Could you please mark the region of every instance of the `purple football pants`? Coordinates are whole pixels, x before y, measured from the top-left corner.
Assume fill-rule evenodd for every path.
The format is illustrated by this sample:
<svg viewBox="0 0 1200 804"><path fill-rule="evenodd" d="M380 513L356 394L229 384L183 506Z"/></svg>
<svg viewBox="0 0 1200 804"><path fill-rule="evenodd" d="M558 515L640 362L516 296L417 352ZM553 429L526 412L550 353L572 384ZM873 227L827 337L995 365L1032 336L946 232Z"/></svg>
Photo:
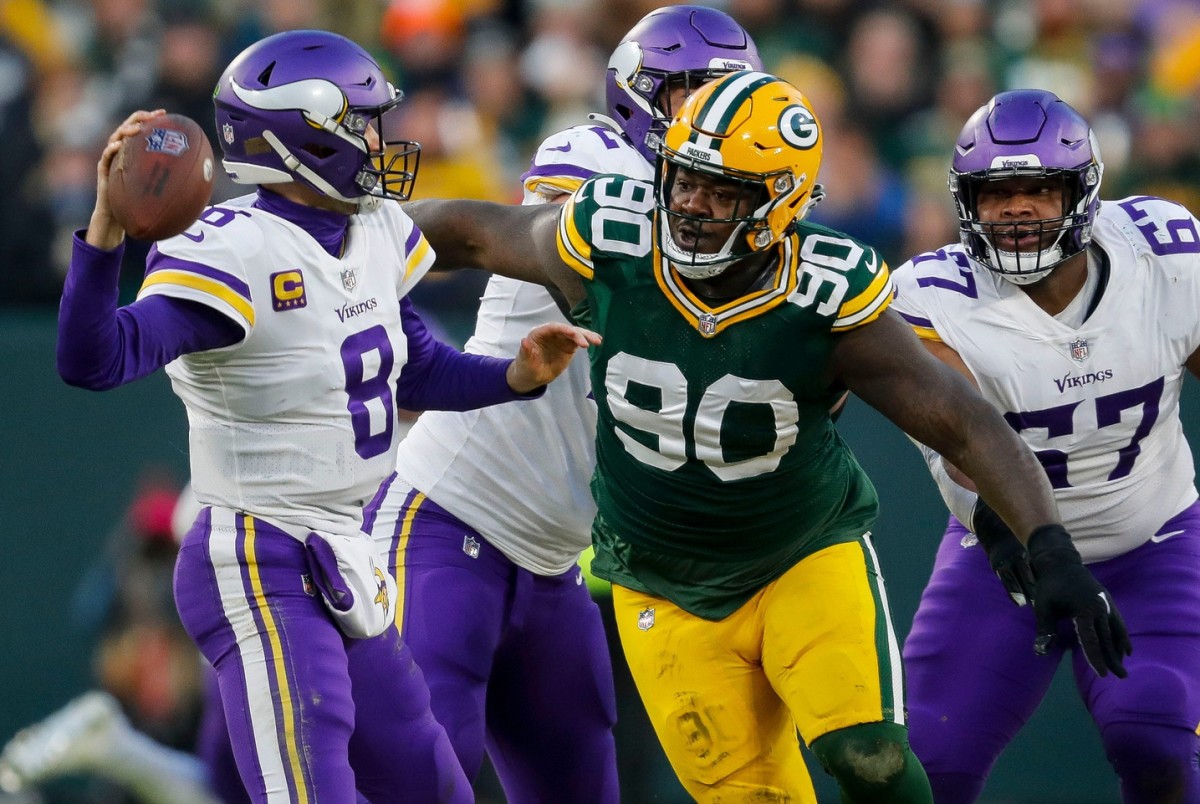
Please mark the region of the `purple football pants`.
<svg viewBox="0 0 1200 804"><path fill-rule="evenodd" d="M428 691L420 671L394 629L369 641L344 637L308 581L307 552L301 542L262 520L224 510L204 508L183 541L175 570L175 596L182 623L217 673L221 700L239 772L252 802L471 802L474 796L444 732L430 712Z"/></svg>
<svg viewBox="0 0 1200 804"><path fill-rule="evenodd" d="M542 576L518 567L476 532L419 493L387 492L378 508L367 508L365 529L389 545L389 558L399 581L404 636L428 682L434 715L444 725L468 778L474 779L481 768L485 747L510 802L616 802L619 796L613 728L616 716L612 670L602 620L577 567L557 576Z"/></svg>
<svg viewBox="0 0 1200 804"><path fill-rule="evenodd" d="M1099 677L1086 664L1069 621L1061 624L1049 656L1034 654L1035 620L1030 607L1016 608L991 570L979 544L961 545L967 530L952 517L903 651L908 683L909 734L912 748L925 766L938 804L975 802L996 759L1031 716L1047 692L1060 660L1069 651L1078 692L1098 727L1107 758L1117 772L1125 804L1167 801L1200 803L1200 771L1197 766L1200 716L1200 506L1199 502L1164 524L1153 540L1122 556L1088 565L1095 577L1111 592L1129 630L1134 652L1124 662L1129 678Z"/></svg>
<svg viewBox="0 0 1200 804"><path fill-rule="evenodd" d="M210 665L204 664L204 681L201 718L196 738L196 753L205 768L210 791L224 804L248 804L250 800L237 770L236 763L221 701L217 677Z"/></svg>

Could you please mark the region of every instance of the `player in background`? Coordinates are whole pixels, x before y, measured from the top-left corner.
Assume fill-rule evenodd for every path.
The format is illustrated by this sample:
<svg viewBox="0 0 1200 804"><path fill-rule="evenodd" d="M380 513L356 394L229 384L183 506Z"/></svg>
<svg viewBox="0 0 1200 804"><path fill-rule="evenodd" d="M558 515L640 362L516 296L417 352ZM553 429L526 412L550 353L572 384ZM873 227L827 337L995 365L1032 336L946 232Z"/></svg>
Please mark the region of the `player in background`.
<svg viewBox="0 0 1200 804"><path fill-rule="evenodd" d="M175 573L175 599L183 624L217 673L239 771L253 801L387 801L401 789L408 801L470 801L473 794L441 726L431 716L424 680L390 625L396 614L395 581L378 566L371 540L360 532L361 510L395 465L396 407L461 409L534 396L595 336L556 322L531 331L514 360L461 354L431 338L405 296L435 259L427 242L396 202L409 196L419 147L398 138L393 112L402 98L366 51L341 36L319 31L290 31L247 47L225 70L214 96L225 168L236 182L259 186L257 192L209 209L189 231L155 245L138 301L117 310L116 277L124 236L106 202L106 182L114 153L155 113L136 111L112 134L98 164L98 198L88 229L77 240L59 314L58 368L68 383L100 391L132 381L164 366L188 412L192 484L203 507L181 547Z"/></svg>
<svg viewBox="0 0 1200 804"><path fill-rule="evenodd" d="M815 800L795 729L838 782L845 802L930 802L929 782L907 743L899 650L870 537L878 502L870 482L830 421L830 405L846 387L914 436L963 466L1033 551L1064 536L1048 481L1031 452L966 380L928 355L899 316L887 310L893 293L890 273L874 249L803 219L823 193L815 184L823 146L819 121L799 90L773 76L745 70L716 80L691 96L665 133L655 183L606 174L586 181L561 208L427 200L406 207L448 266L469 265L552 285L605 339L589 356L598 418L593 571L611 581L623 648L660 741L686 789L696 800ZM1119 617L1077 556L1059 549L1045 563L1045 583L1036 605L1048 618L1070 617L1099 634L1094 649L1107 669L1119 670L1126 644Z"/></svg>
<svg viewBox="0 0 1200 804"><path fill-rule="evenodd" d="M181 503L190 492L178 493L156 482L142 489L73 594L75 619L88 618L91 626L102 628L92 656L97 685L45 718L20 730L0 749L0 792L22 794L64 775L96 777L116 785L140 804L236 804L240 799L226 798L211 787L208 769L195 754L158 741L171 735L173 742L186 741L189 735L161 731L163 711L159 707L173 696L175 716L190 712L193 702L183 689L169 690L188 670L179 665L202 661L188 640L185 656L161 650L163 628L181 631L170 599L175 549L198 509ZM112 789L87 783L85 795L111 797ZM176 528L177 517L185 507L192 513L182 531ZM168 676L167 689L156 692L148 688L161 683L161 676Z"/></svg>
<svg viewBox="0 0 1200 804"><path fill-rule="evenodd" d="M583 583L577 561L588 546L595 509L588 486L595 464L596 406L590 395L586 361L577 361L538 401L466 412L424 412L398 450L395 480L365 518L380 544L394 556L405 591L403 634L430 687L432 711L446 730L469 778L475 779L487 751L508 796L513 801L617 801L619 795L613 729L615 709L611 661L599 609ZM524 179L525 205L561 201L594 173L615 173L647 181L653 176L654 147L684 96L719 74L760 66L756 48L745 31L724 12L698 6L675 6L652 11L628 32L611 57L606 75L608 116L556 133L542 143ZM499 276L490 279L467 352L489 355L509 354L530 326L546 320L566 321L546 287Z"/></svg>
<svg viewBox="0 0 1200 804"><path fill-rule="evenodd" d="M973 381L1038 456L1071 536L1058 549L1075 550L1118 603L1137 649L1125 663L1125 681L1089 672L1090 655L1071 628L1006 603L988 565L996 568L1016 601L1039 600L1052 589L1034 553L1030 577L1020 545L953 466L927 454L955 518L951 517L905 647L912 746L928 770L938 803L972 802L979 795L994 761L1038 707L1063 657L1071 654L1077 690L1096 723L1126 802L1200 802L1197 726L1200 722L1200 517L1191 451L1182 433L1178 403L1185 371L1200 374L1200 229L1189 210L1164 199L1141 196L1100 203L1102 161L1091 127L1073 108L1048 91L1020 90L1000 93L970 117L957 140L949 184L959 213L961 243L915 257L895 274L898 294L894 304L932 353ZM1037 634L1041 656L1027 649Z"/></svg>

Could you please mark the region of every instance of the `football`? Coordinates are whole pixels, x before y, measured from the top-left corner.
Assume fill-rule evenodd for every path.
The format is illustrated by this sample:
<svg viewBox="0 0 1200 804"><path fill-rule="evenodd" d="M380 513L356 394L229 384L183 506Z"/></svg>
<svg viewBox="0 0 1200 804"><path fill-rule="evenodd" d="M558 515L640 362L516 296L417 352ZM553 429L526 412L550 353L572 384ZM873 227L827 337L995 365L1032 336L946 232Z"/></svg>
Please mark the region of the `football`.
<svg viewBox="0 0 1200 804"><path fill-rule="evenodd" d="M198 124L184 115L166 114L144 121L138 134L125 140L114 158L108 179L107 196L114 218L130 236L142 240L157 241L179 234L188 228L203 211L211 196L214 180L214 158L211 144Z"/></svg>

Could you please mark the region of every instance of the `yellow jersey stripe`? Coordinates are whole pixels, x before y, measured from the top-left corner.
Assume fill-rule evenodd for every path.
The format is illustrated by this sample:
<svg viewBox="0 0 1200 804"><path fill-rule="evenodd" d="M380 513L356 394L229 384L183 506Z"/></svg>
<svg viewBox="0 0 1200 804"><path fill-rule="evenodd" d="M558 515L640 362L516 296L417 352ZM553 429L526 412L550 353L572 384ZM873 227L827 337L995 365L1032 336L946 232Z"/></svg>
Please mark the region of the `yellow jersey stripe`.
<svg viewBox="0 0 1200 804"><path fill-rule="evenodd" d="M917 336L921 339L940 343L944 342L936 330L932 328L914 326L910 325Z"/></svg>
<svg viewBox="0 0 1200 804"><path fill-rule="evenodd" d="M273 674L279 691L279 700L283 721L281 725L284 736L288 762L292 770L298 803L307 804L309 798L296 741L295 715L279 633L271 610L266 601L256 557L256 533L254 519L248 515L242 516L245 533L245 552L248 572L256 605L272 649Z"/></svg>
<svg viewBox="0 0 1200 804"><path fill-rule="evenodd" d="M431 255L431 247L427 239L421 234L419 241L407 257L404 276L404 281L407 281L412 275L415 269L421 266Z"/></svg>
<svg viewBox="0 0 1200 804"><path fill-rule="evenodd" d="M559 213L559 223L557 231L557 246L560 257L565 263L586 279L591 280L594 275L594 267L591 257L591 247L580 234L574 222L575 197L573 194L564 204Z"/></svg>
<svg viewBox="0 0 1200 804"><path fill-rule="evenodd" d="M584 180L576 177L532 176L524 181L524 188L531 192L543 192L543 188L551 188L566 194L574 193L583 184Z"/></svg>
<svg viewBox="0 0 1200 804"><path fill-rule="evenodd" d="M879 293L871 297L869 292L870 288L854 300L843 305L843 309L852 304L860 309L849 315L841 316L834 321L831 327L831 331L845 331L870 322L879 316L891 304L894 288L889 274L885 276L884 284ZM861 306L855 302L864 297L870 300L866 306ZM871 288L875 287L878 283L873 281Z"/></svg>
<svg viewBox="0 0 1200 804"><path fill-rule="evenodd" d="M716 307L710 307L690 290L662 255L656 242L653 249L653 258L657 267L655 277L658 286L676 310L691 324L700 330L700 316L705 315L714 319L712 333L701 332L707 337L712 337L720 333L733 324L764 314L782 305L796 289L799 280L794 251L785 245L784 254L776 270L773 285L732 300Z"/></svg>
<svg viewBox="0 0 1200 804"><path fill-rule="evenodd" d="M228 286L210 278L178 270L170 270L164 269L150 274L143 282L142 289L160 285L174 285L195 290L218 299L232 308L244 318L251 328L255 325L255 314L253 306L249 299L238 293Z"/></svg>
<svg viewBox="0 0 1200 804"><path fill-rule="evenodd" d="M890 272L885 262L880 269L876 276L864 291L855 298L843 303L839 309L838 318L847 318L867 307L874 301L880 290L890 278Z"/></svg>

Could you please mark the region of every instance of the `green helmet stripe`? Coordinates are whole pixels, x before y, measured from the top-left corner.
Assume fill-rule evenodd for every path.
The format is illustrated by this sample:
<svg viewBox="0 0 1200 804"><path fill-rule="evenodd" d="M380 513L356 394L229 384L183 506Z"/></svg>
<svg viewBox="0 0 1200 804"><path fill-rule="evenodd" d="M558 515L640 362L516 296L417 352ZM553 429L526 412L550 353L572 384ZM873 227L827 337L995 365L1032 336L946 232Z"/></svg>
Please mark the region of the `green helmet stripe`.
<svg viewBox="0 0 1200 804"><path fill-rule="evenodd" d="M762 86L776 81L776 77L760 72L738 73L723 86L711 95L694 117L693 133L698 129L719 134L724 134L737 112L755 91Z"/></svg>

